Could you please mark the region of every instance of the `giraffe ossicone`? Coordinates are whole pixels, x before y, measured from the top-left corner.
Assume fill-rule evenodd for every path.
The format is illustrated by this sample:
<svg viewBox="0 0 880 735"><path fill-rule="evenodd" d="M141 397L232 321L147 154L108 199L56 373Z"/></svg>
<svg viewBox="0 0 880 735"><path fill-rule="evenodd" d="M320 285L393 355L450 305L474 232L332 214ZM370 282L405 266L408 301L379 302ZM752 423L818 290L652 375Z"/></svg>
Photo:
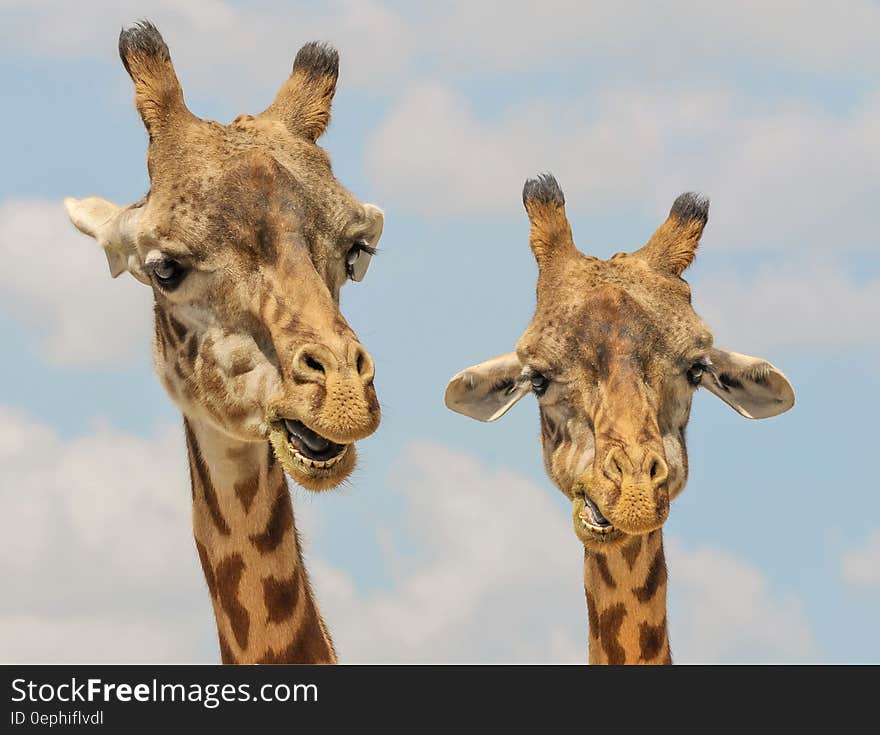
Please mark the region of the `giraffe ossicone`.
<svg viewBox="0 0 880 735"><path fill-rule="evenodd" d="M380 420L373 361L339 310L339 291L348 280L362 280L384 226L382 209L359 201L334 177L328 155L316 143L328 124L338 76L338 54L332 47L312 41L299 50L290 73L271 105L259 115L241 115L228 125L198 118L188 109L166 44L156 28L145 20L121 32L118 51L134 85L136 106L149 135L147 162L151 186L145 198L124 208L97 197L64 200L72 223L102 246L113 278L125 272L152 288L154 296L153 364L164 388L183 413L191 469L194 538L214 607L222 658L229 662L334 662L336 656L302 563L284 471L302 487L317 491L335 487L350 476L356 462L355 443L376 431Z"/></svg>
<svg viewBox="0 0 880 735"><path fill-rule="evenodd" d="M766 360L715 348L712 333L692 308L690 288L681 275L693 260L708 217L708 200L690 192L676 198L668 217L642 248L604 260L581 253L574 245L561 189L553 176L544 175L526 182L522 196L530 223L530 245L539 267L535 314L513 351L467 368L453 377L446 389L446 406L479 421L495 421L531 392L538 398L543 459L549 477L571 502L574 531L585 547L585 587L590 623L590 661L596 663L662 663L671 660L666 629L666 570L661 531L673 500L686 486L688 468L685 434L695 391L702 386L747 418L768 418L792 408L795 394L784 374Z"/></svg>

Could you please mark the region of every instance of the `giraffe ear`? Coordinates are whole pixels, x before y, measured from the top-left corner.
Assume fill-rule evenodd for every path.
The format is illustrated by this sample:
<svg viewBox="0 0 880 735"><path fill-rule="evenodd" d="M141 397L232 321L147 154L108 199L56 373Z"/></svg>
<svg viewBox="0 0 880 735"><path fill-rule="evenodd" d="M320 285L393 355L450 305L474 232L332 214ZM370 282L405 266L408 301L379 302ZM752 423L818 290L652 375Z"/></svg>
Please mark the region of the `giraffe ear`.
<svg viewBox="0 0 880 735"><path fill-rule="evenodd" d="M632 254L648 262L656 270L678 276L692 263L703 231L708 219L709 200L695 193L689 192L680 195L674 202L667 219L654 233L647 244Z"/></svg>
<svg viewBox="0 0 880 735"><path fill-rule="evenodd" d="M795 403L794 390L785 375L774 366L765 360L733 352L718 350L712 350L710 357L713 369L704 373L701 385L725 402L746 418L761 419L778 415L790 409Z"/></svg>
<svg viewBox="0 0 880 735"><path fill-rule="evenodd" d="M120 32L119 43L119 55L134 84L136 106L152 142L164 136L174 136L184 123L196 119L186 107L181 86L175 72L168 47L156 27L148 21L143 20Z"/></svg>
<svg viewBox="0 0 880 735"><path fill-rule="evenodd" d="M64 199L64 206L73 224L82 232L96 239L103 249L107 258L111 276L115 278L126 270L138 280L148 285L150 281L145 272L135 245L142 208L138 206L120 207L97 196L80 200L69 198Z"/></svg>
<svg viewBox="0 0 880 735"><path fill-rule="evenodd" d="M565 210L565 197L553 174L545 173L526 181L523 188L522 198L530 223L530 246L541 270L549 263L564 255L570 255L576 251L573 241L570 225Z"/></svg>
<svg viewBox="0 0 880 735"><path fill-rule="evenodd" d="M313 142L321 136L329 123L333 98L335 93L339 70L339 56L335 48L324 43L310 42L303 46L296 55L290 76L282 86L273 102L261 115L282 121L291 133L302 136Z"/></svg>
<svg viewBox="0 0 880 735"><path fill-rule="evenodd" d="M522 366L515 352L510 352L465 369L452 378L447 387L445 395L446 406L451 410L484 422L495 421L506 413L513 405L530 392L531 386L529 380L523 377Z"/></svg>

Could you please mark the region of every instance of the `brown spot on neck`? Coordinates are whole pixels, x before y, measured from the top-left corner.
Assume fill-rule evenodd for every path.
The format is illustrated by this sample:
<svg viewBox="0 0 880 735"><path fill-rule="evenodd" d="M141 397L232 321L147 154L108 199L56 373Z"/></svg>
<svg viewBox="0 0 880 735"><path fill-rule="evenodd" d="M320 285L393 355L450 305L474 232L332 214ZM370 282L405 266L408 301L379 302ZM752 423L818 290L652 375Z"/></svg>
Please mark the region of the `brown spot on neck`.
<svg viewBox="0 0 880 735"><path fill-rule="evenodd" d="M265 448L228 441L224 447L223 436L201 435L208 429L200 424L186 422L185 427L190 455L190 468L193 479L196 546L212 599L217 626L221 658L224 663L336 663L335 652L314 599L302 561L294 523L292 503L283 473L268 443ZM228 536L216 531L217 520L211 512L209 498L212 492L227 520ZM204 487L211 479L206 462L215 456L223 458L222 471L212 467L216 480L207 492ZM199 440L212 451L203 457L199 451Z"/></svg>
<svg viewBox="0 0 880 735"><path fill-rule="evenodd" d="M606 655L608 664L619 665L626 663L626 653L618 638L619 632L627 613L625 606L621 603L617 603L600 613L598 626L599 632L599 641Z"/></svg>
<svg viewBox="0 0 880 735"><path fill-rule="evenodd" d="M243 481L235 483L234 488L235 494L247 514L250 510L251 506L260 486L260 481L259 472L255 473Z"/></svg>
<svg viewBox="0 0 880 735"><path fill-rule="evenodd" d="M611 574L606 556L601 553L597 553L593 555L593 557L596 567L603 581L609 588L614 589L616 588L616 582Z"/></svg>
<svg viewBox="0 0 880 735"><path fill-rule="evenodd" d="M244 569L244 563L240 554L234 554L218 564L216 571L216 581L219 601L222 608L229 620L230 626L239 648L244 651L247 647L250 624L249 614L238 598L239 585Z"/></svg>
<svg viewBox="0 0 880 735"><path fill-rule="evenodd" d="M237 661L231 648L223 633L218 630L219 645L221 656L221 662L224 664L236 664Z"/></svg>
<svg viewBox="0 0 880 735"><path fill-rule="evenodd" d="M589 628L592 638L598 640L599 634L599 621L596 603L589 591L585 589L585 595L587 604Z"/></svg>
<svg viewBox="0 0 880 735"><path fill-rule="evenodd" d="M269 649L257 663L264 664L286 664L321 663L328 664L336 662L336 655L331 642L320 622L320 618L312 600L309 595L303 623L296 631L293 640L281 650Z"/></svg>
<svg viewBox="0 0 880 735"><path fill-rule="evenodd" d="M300 590L304 583L299 572L295 571L293 575L287 579L280 580L272 576L267 577L263 581L264 599L267 611L267 618L269 622L281 622L291 617L295 611L300 595Z"/></svg>
<svg viewBox="0 0 880 735"><path fill-rule="evenodd" d="M666 571L661 532L659 530L598 553L585 549L584 582L590 629L589 644L590 662L602 664L641 663L660 664L670 659L666 620Z"/></svg>
<svg viewBox="0 0 880 735"><path fill-rule="evenodd" d="M195 466L196 476L200 484L204 501L215 526L220 533L225 536L230 536L230 529L221 512L215 488L197 442L188 421L184 418L184 425L191 466Z"/></svg>
<svg viewBox="0 0 880 735"><path fill-rule="evenodd" d="M654 597L660 587L666 583L667 577L667 571L662 544L657 550L650 565L644 582L642 586L634 589L633 592L638 600L642 603L650 602Z"/></svg>
<svg viewBox="0 0 880 735"><path fill-rule="evenodd" d="M196 540L195 542L198 554L210 595L213 599L217 597L217 586L215 577L207 551L203 544Z"/></svg>
<svg viewBox="0 0 880 735"><path fill-rule="evenodd" d="M667 630L666 617L657 625L652 625L646 622L640 623L639 631L640 660L647 663L655 660L662 652L667 640Z"/></svg>
<svg viewBox="0 0 880 735"><path fill-rule="evenodd" d="M264 554L273 552L283 540L285 533L293 527L293 521L292 504L286 484L282 476L279 485L276 489L276 495L267 524L263 532L249 536L250 540L259 551Z"/></svg>
<svg viewBox="0 0 880 735"><path fill-rule="evenodd" d="M623 546L621 552L630 570L632 570L642 550L643 542L642 536L640 535L634 537L630 542Z"/></svg>

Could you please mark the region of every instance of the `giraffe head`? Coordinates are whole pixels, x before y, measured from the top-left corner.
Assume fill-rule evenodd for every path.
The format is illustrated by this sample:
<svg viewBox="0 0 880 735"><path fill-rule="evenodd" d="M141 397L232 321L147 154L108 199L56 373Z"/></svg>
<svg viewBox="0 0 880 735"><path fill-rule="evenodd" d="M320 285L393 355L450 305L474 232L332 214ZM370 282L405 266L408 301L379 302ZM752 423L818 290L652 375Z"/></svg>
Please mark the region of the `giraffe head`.
<svg viewBox="0 0 880 735"><path fill-rule="evenodd" d="M693 309L688 283L680 276L693 259L708 216L708 201L693 194L682 194L674 203L668 217L643 248L602 260L577 251L565 212L563 193L550 175L527 181L522 195L531 226L530 244L539 268L535 316L515 346L516 350L461 371L450 383L445 396L448 408L482 421L494 421L528 393L534 393L539 403L544 464L550 477L572 503L575 533L588 548L601 549L660 527L668 517L670 503L685 487L688 469L685 434L694 392L702 386L747 418L766 418L790 409L795 395L785 376L767 361L714 348L712 334Z"/></svg>
<svg viewBox="0 0 880 735"><path fill-rule="evenodd" d="M338 74L338 54L333 48L310 42L298 52L291 73L272 104L258 116L241 115L228 126L198 118L188 110L166 44L154 26L144 21L121 33L119 47L123 63L134 83L136 105L148 133L149 194L137 203L122 208L98 197L64 201L73 224L103 246L113 277L125 271L154 291L153 360L162 384L186 416L208 422L227 435L245 441L270 440L275 453L295 482L315 491L337 485L349 475L355 464L354 442L375 432L381 415L373 384L374 362L338 309L340 289L347 280L361 281L384 225L381 209L358 201L333 175L328 155L315 143L327 126Z"/></svg>

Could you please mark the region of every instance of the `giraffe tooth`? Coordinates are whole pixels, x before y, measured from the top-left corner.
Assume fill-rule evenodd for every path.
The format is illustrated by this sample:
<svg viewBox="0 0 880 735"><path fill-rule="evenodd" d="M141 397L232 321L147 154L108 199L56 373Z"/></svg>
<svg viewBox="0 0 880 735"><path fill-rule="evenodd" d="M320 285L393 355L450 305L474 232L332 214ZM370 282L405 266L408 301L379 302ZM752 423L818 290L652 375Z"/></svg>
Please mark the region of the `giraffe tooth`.
<svg viewBox="0 0 880 735"><path fill-rule="evenodd" d="M348 446L343 447L342 451L337 455L326 460L315 460L303 455L296 447L290 446L291 453L296 462L305 467L316 469L327 469L334 466L342 460L348 450Z"/></svg>

